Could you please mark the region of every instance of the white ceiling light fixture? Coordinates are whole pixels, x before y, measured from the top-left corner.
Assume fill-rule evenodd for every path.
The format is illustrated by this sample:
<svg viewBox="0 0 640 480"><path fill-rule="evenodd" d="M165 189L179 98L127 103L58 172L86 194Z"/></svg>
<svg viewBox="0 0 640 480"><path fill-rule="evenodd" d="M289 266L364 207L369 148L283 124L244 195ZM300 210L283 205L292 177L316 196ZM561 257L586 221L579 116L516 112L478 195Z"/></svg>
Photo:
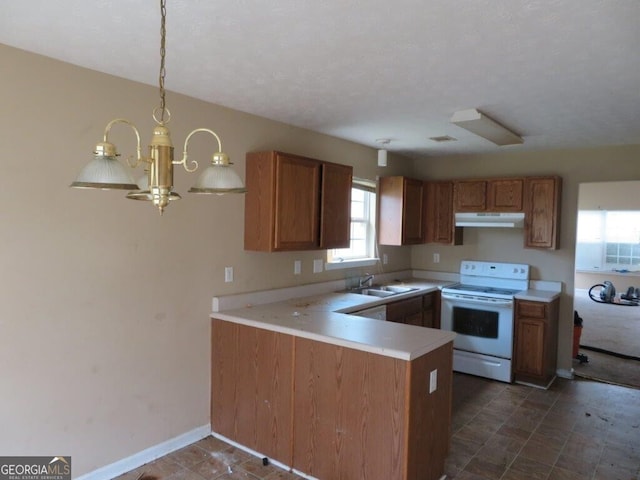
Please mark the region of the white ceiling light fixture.
<svg viewBox="0 0 640 480"><path fill-rule="evenodd" d="M376 142L380 144L381 148L378 151L378 158L377 162L379 167L387 167L387 147L390 142L390 139L377 139Z"/></svg>
<svg viewBox="0 0 640 480"><path fill-rule="evenodd" d="M246 188L238 175L230 166L229 156L222 152L221 140L214 131L204 128L194 129L185 139L182 159L176 162L173 157L173 149L169 129L165 126L170 120L170 112L165 105L165 93L164 82L165 78L166 0L160 0L161 20L160 66L159 81L160 105L153 110L152 116L157 124L153 130L148 156L141 156L140 134L133 123L120 117L109 122L105 128L103 140L96 145L94 152L94 158L80 173L76 179L70 186L74 188L113 189L133 190L127 194L127 198L136 200L151 201L161 214L170 201L181 199L180 195L173 191L173 165L181 165L189 174L198 168L198 162L192 160L187 164L188 156L187 152L189 140L196 133L208 133L214 137L218 147L209 166L204 169L189 192L204 194L246 193ZM107 140L113 124L126 123L133 129L137 139L137 152L135 161L128 159L127 163L132 169L144 162L145 177L139 181L137 185L128 169L117 160L118 153L115 145Z"/></svg>
<svg viewBox="0 0 640 480"><path fill-rule="evenodd" d="M490 141L495 144L501 146L519 144L524 142L523 138L476 109L470 109L461 111L454 113L450 122Z"/></svg>

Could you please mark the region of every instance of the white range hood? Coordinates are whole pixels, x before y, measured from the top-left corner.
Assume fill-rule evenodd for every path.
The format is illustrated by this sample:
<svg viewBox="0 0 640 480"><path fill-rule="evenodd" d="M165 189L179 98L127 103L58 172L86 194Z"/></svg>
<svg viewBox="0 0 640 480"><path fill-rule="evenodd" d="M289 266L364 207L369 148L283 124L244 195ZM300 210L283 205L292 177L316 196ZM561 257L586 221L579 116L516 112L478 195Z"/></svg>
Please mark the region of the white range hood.
<svg viewBox="0 0 640 480"><path fill-rule="evenodd" d="M455 223L456 227L477 227L510 228L524 228L524 213L516 212L508 212L504 213L492 212L459 212L455 214Z"/></svg>

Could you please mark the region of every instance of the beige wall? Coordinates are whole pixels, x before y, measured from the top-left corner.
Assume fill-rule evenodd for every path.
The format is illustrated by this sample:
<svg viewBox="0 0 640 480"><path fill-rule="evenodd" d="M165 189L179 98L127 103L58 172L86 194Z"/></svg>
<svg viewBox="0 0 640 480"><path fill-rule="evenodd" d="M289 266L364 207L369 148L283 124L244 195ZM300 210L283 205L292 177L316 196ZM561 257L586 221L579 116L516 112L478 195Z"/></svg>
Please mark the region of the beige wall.
<svg viewBox="0 0 640 480"><path fill-rule="evenodd" d="M75 477L209 423L209 318L212 296L344 278L345 271L311 274L313 258L323 258L324 252L266 254L246 252L242 248L244 196L198 196L185 193L196 176L177 171L175 184L183 199L170 205L162 218L149 203L127 201L122 192L83 191L67 188L85 163L109 120L121 116L136 122L146 146L153 124L150 111L158 105L157 89L79 68L0 45L0 90L2 154L1 222L0 369L2 384L0 452L5 455L58 454L73 455ZM354 166L355 176L374 179L377 173L410 172L411 161L391 156L387 169L377 169L376 150L168 93L167 101L172 114L172 136L179 152L190 129L207 126L220 134L224 147L244 179L244 155L250 150L277 149ZM117 125L110 136L124 154L133 152L133 133L125 126ZM386 248L390 260L389 271L409 268L410 249ZM203 136L195 136L189 157L209 160L214 141ZM235 283L224 284L224 266L235 268ZM293 260L302 259L302 276L293 276ZM167 88L171 89L172 70L168 64Z"/></svg>
<svg viewBox="0 0 640 480"><path fill-rule="evenodd" d="M564 286L564 293L561 299L558 362L561 369L569 370L572 366L571 354L572 346L574 274L576 220L579 184L587 182L633 180L640 179L640 145L580 150L563 150L517 153L517 147L508 149L503 153L491 155L460 156L441 158L428 158L416 162L416 174L422 178L445 179L500 176L559 175L563 178L560 249L555 251L524 249L522 230L504 231L500 229L464 229L464 246L425 245L412 247L412 266L416 268L444 271L455 270L461 260L468 259L525 263L532 265L531 278L538 280L562 281ZM432 258L435 252L440 253L441 263L433 264Z"/></svg>
<svg viewBox="0 0 640 480"><path fill-rule="evenodd" d="M640 276L636 273L628 273L628 274L613 272L599 272L597 273L575 272L575 289L588 289L597 284L603 284L605 280L612 282L615 288L617 293L625 294L629 287L640 288ZM596 298L600 290L601 289L596 288L593 293Z"/></svg>
<svg viewBox="0 0 640 480"><path fill-rule="evenodd" d="M583 183L579 186L578 207L581 210L640 210L640 182L636 181L629 180L622 181Z"/></svg>

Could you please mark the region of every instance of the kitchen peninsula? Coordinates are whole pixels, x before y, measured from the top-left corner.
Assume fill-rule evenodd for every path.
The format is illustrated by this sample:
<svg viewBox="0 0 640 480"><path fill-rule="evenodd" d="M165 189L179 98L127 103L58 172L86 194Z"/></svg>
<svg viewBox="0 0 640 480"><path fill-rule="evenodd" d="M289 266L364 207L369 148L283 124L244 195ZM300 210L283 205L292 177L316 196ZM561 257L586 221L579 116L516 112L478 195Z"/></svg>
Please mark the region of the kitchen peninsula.
<svg viewBox="0 0 640 480"><path fill-rule="evenodd" d="M345 292L325 292L268 303L258 301L250 305L216 311L212 315L212 385L211 420L213 432L248 449L305 475L321 479L347 478L392 480L409 479L437 480L443 475L445 459L449 448L450 433L453 332L358 317L357 312L390 300ZM424 295L437 290L441 284L416 279L412 292L393 296L393 300Z"/></svg>

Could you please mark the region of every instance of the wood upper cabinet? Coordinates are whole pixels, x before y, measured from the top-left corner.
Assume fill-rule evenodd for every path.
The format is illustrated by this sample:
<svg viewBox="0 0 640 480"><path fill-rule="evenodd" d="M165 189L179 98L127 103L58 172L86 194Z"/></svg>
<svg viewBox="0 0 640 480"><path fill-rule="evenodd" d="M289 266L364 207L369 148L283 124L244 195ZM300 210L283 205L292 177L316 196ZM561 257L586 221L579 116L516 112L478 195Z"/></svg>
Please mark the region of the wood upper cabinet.
<svg viewBox="0 0 640 480"><path fill-rule="evenodd" d="M560 202L562 181L561 177L526 177L524 187L525 229L525 247L532 248L538 248L555 249L559 248Z"/></svg>
<svg viewBox="0 0 640 480"><path fill-rule="evenodd" d="M350 208L352 167L340 165L280 152L257 152L247 154L246 175L247 193L245 197L245 223L244 244L246 250L269 251L282 251L305 250L344 247L349 245L350 227Z"/></svg>
<svg viewBox="0 0 640 480"><path fill-rule="evenodd" d="M426 243L438 243L452 245L461 245L463 229L455 227L453 209L453 196L454 184L450 181L438 181L436 182L425 182L425 200L424 211L425 239Z"/></svg>
<svg viewBox="0 0 640 480"><path fill-rule="evenodd" d="M487 211L502 212L523 212L523 188L524 180L519 178L514 179L503 179L489 180L487 183Z"/></svg>
<svg viewBox="0 0 640 480"><path fill-rule="evenodd" d="M521 178L508 178L506 179L468 180L455 181L454 186L454 209L458 212L523 212L523 190L524 180Z"/></svg>
<svg viewBox="0 0 640 480"><path fill-rule="evenodd" d="M379 221L378 236L379 243L383 245L407 245L423 243L424 239L423 211L424 195L422 181L400 176L393 176L389 177L381 177L379 182L378 201L378 217Z"/></svg>
<svg viewBox="0 0 640 480"><path fill-rule="evenodd" d="M348 248L350 244L351 204L352 174L353 167L344 165L322 162L322 171L321 203L320 226L320 249Z"/></svg>
<svg viewBox="0 0 640 480"><path fill-rule="evenodd" d="M483 180L462 180L454 182L454 211L461 212L467 212L486 211L486 198L487 182Z"/></svg>
<svg viewBox="0 0 640 480"><path fill-rule="evenodd" d="M520 381L546 387L555 377L556 368L558 317L559 298L549 303L517 300L515 310L514 357L514 371L516 381Z"/></svg>

